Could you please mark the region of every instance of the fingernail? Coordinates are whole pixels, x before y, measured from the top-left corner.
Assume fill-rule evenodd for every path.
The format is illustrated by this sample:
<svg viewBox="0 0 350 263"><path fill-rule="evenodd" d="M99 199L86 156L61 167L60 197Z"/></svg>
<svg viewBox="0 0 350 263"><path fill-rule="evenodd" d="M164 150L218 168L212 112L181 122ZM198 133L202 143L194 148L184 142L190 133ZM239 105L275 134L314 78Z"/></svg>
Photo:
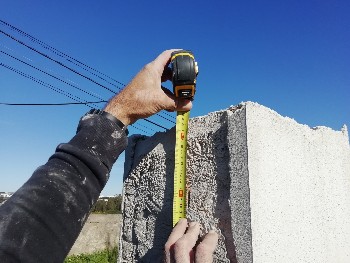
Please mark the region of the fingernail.
<svg viewBox="0 0 350 263"><path fill-rule="evenodd" d="M187 224L187 219L185 218L181 218L183 219L180 219L178 223L181 223L186 222Z"/></svg>

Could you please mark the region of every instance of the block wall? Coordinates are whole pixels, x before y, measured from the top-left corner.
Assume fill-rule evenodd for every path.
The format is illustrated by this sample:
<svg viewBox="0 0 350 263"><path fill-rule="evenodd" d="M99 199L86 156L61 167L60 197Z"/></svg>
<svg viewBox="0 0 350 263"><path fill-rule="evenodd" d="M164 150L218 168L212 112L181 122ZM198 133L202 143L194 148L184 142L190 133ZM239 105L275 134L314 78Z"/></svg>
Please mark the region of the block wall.
<svg viewBox="0 0 350 263"><path fill-rule="evenodd" d="M214 255L216 262L350 262L350 217L350 153L348 133L345 126L341 131L334 131L326 127L310 128L256 103L247 102L223 111L214 112L202 117L192 118L189 124L187 163L188 204L187 215L190 220L199 221L202 225L201 236L214 228L219 234L219 243ZM126 156L124 182L123 220L120 241L120 262L162 262L163 248L172 228L172 204L174 163L175 129L157 134L151 137L135 136L130 138Z"/></svg>

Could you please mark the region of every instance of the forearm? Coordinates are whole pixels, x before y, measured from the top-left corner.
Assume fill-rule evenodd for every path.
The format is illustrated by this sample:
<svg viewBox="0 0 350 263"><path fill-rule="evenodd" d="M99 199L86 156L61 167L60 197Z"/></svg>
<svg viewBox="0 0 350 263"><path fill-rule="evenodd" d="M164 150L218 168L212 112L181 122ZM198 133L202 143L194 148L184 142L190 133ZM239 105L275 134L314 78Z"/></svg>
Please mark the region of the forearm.
<svg viewBox="0 0 350 263"><path fill-rule="evenodd" d="M106 182L113 164L119 155L126 147L127 139L124 131L114 122L102 116L94 115L86 115L80 122L76 136L69 143L59 145L55 153L46 164L38 168L31 177L5 204L0 207L0 261L5 262L62 262L76 239L88 215L91 208L96 201ZM5 261L1 259L6 257Z"/></svg>

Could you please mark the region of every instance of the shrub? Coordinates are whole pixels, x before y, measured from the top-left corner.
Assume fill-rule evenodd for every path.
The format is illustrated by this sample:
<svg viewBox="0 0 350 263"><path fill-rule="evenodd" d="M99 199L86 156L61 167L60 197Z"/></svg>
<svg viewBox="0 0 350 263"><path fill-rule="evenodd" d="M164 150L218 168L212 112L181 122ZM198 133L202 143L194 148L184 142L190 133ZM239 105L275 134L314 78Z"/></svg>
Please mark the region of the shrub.
<svg viewBox="0 0 350 263"><path fill-rule="evenodd" d="M112 249L106 249L102 251L96 252L92 254L86 254L74 255L70 256L65 259L64 263L85 263L89 262L94 263L114 263L117 261L118 253L117 247L116 247Z"/></svg>

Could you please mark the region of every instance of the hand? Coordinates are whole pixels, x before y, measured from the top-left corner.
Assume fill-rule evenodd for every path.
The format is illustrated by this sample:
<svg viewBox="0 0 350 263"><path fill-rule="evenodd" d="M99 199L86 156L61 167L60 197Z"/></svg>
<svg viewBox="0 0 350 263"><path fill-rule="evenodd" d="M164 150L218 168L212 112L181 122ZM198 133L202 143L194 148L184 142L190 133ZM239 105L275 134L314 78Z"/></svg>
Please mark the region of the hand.
<svg viewBox="0 0 350 263"><path fill-rule="evenodd" d="M174 94L161 86L161 82L171 79L171 73L167 70L171 54L174 50L167 50L162 53L153 61L146 65L120 93L111 99L104 109L104 111L108 112L116 117L126 125L133 124L137 119L146 118L165 109L171 111L189 111L192 107L191 100L175 98Z"/></svg>
<svg viewBox="0 0 350 263"><path fill-rule="evenodd" d="M181 219L176 225L170 235L168 240L165 245L165 257L164 262L169 263L177 262L186 263L194 262L197 263L209 263L213 261L213 253L217 245L218 240L218 236L216 232L212 230L208 233L200 243L195 247L196 243L197 243L200 229L199 223L195 222L187 223L187 219Z"/></svg>

